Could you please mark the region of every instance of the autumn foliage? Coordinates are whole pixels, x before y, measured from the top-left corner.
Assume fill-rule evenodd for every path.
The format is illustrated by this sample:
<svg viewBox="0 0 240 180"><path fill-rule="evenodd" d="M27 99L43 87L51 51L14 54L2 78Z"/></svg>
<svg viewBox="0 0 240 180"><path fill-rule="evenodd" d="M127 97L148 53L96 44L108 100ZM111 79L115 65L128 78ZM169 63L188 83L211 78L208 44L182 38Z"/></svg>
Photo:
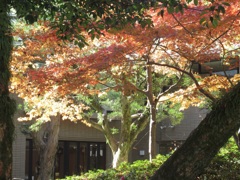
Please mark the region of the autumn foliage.
<svg viewBox="0 0 240 180"><path fill-rule="evenodd" d="M231 81L227 78L222 76L210 76L203 78L191 69L193 63L203 64L213 60L226 61L233 57L238 61L239 41L239 30L240 26L239 13L239 3L236 1L227 1L232 6L228 6L225 2L225 11L220 13L220 19L216 27L212 24L208 22L208 28L204 22L199 23L199 20L205 18L205 20L214 15L215 11L209 11L204 14L205 4L197 7L193 6L186 9L183 15L181 12L173 14L166 10L163 17L159 16L160 9L152 8L147 13L152 16L154 26L151 28L143 28L137 24L134 27L130 25L120 29L112 29L102 32L104 35L99 38L92 41L90 36L86 33L87 41L89 45L81 49L72 43L65 42L58 38L56 34L56 30L50 29L47 22L40 22L41 25L35 28L30 26L28 31L23 31L21 27L16 28L15 34L19 36L23 39L24 45L15 49L13 54L12 71L13 74L11 86L12 90L16 92L22 97L34 103L33 101L34 97L43 96L47 96L54 98L66 97L70 94L85 93L99 93L89 87L99 84L106 84L105 80L101 78L101 72L107 72L116 78L121 79L122 75L131 76L133 69L123 67L138 66L144 66L148 64L154 65L154 72L165 74L185 74L190 76L195 83L187 89L181 89L173 94L169 94L163 98L168 99L177 96L179 101L183 103L183 108L187 108L191 103L197 105L201 102L200 94L203 94L213 99L216 98L211 92L220 89L226 89L237 80ZM231 66L232 69L238 67L238 62ZM134 86L128 86L130 89ZM214 3L222 3L217 1ZM43 66L38 68L39 65Z"/></svg>

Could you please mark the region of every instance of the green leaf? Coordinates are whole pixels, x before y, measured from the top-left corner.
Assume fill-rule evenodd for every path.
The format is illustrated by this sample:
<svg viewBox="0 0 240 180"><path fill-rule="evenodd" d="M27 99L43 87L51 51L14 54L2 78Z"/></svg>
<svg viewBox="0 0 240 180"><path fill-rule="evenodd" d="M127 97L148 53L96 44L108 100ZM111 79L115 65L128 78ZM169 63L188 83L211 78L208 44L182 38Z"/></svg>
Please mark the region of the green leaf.
<svg viewBox="0 0 240 180"><path fill-rule="evenodd" d="M213 19L212 23L214 27L217 27L218 25L218 20L217 19Z"/></svg>
<svg viewBox="0 0 240 180"><path fill-rule="evenodd" d="M227 2L223 2L222 4L226 6L230 6L231 5Z"/></svg>
<svg viewBox="0 0 240 180"><path fill-rule="evenodd" d="M107 24L111 24L112 22L111 18L107 17L106 16L105 23Z"/></svg>
<svg viewBox="0 0 240 180"><path fill-rule="evenodd" d="M206 18L201 18L200 20L200 24L205 25L206 23Z"/></svg>
<svg viewBox="0 0 240 180"><path fill-rule="evenodd" d="M166 8L168 9L167 10L169 14L175 13L174 12L174 7L170 6Z"/></svg>
<svg viewBox="0 0 240 180"><path fill-rule="evenodd" d="M184 13L183 9L183 5L181 4L179 4L178 7L179 7L179 11L183 14Z"/></svg>
<svg viewBox="0 0 240 180"><path fill-rule="evenodd" d="M219 5L218 7L218 11L219 13L222 12L222 14L225 14L225 8L223 6Z"/></svg>
<svg viewBox="0 0 240 180"><path fill-rule="evenodd" d="M215 6L211 6L210 9L210 11L214 11L215 10Z"/></svg>
<svg viewBox="0 0 240 180"><path fill-rule="evenodd" d="M220 21L220 16L217 14L214 16L216 20Z"/></svg>
<svg viewBox="0 0 240 180"><path fill-rule="evenodd" d="M103 30L105 28L104 24L98 24L98 28L101 30Z"/></svg>
<svg viewBox="0 0 240 180"><path fill-rule="evenodd" d="M194 0L194 3L197 7L198 3L198 0Z"/></svg>
<svg viewBox="0 0 240 180"><path fill-rule="evenodd" d="M178 13L179 11L179 9L178 5L175 9L175 13Z"/></svg>
<svg viewBox="0 0 240 180"><path fill-rule="evenodd" d="M32 15L29 14L25 16L25 21L29 24L33 24L36 20L36 18Z"/></svg>
<svg viewBox="0 0 240 180"><path fill-rule="evenodd" d="M210 9L205 9L206 10L202 11L200 15L202 16L203 15L208 13L208 11L206 11Z"/></svg>

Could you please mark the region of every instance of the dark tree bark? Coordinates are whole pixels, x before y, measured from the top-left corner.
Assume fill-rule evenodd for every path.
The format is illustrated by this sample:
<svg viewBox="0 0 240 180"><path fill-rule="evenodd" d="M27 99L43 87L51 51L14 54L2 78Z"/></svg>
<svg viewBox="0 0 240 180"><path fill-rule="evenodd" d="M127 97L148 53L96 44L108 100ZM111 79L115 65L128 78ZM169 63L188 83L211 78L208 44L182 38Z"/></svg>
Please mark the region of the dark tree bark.
<svg viewBox="0 0 240 180"><path fill-rule="evenodd" d="M233 137L238 148L240 151L240 130L237 131L239 132L234 133Z"/></svg>
<svg viewBox="0 0 240 180"><path fill-rule="evenodd" d="M200 124L190 135L186 141L165 163L156 171L151 180L192 180L197 178L204 170L204 168L208 166L213 157L217 154L219 150L228 140L240 127L240 82L230 91L224 95L221 99L214 103L212 110L205 118Z"/></svg>
<svg viewBox="0 0 240 180"><path fill-rule="evenodd" d="M12 43L11 28L11 23L10 19L8 15L10 8L7 4L8 1L4 0L0 0L0 179L11 179L12 155L12 147L14 130L14 126L13 117L15 110L15 101L10 98L9 96L8 83L9 85L10 73L9 66L11 58Z"/></svg>
<svg viewBox="0 0 240 180"><path fill-rule="evenodd" d="M38 168L38 175L37 180L42 180L53 179L53 175L54 167L55 157L57 150L58 145L58 141L60 126L60 117L59 115L55 117L50 118L52 120L43 124L39 131L35 133L33 133L35 143L39 149L39 155L40 153Z"/></svg>

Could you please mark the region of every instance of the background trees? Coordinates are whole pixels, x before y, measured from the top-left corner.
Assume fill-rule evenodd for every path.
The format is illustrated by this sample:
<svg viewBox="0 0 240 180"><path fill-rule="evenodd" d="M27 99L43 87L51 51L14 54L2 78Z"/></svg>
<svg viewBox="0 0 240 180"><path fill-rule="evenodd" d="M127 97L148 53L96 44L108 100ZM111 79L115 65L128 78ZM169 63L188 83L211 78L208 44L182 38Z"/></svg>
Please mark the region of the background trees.
<svg viewBox="0 0 240 180"><path fill-rule="evenodd" d="M137 52L141 55L146 53L146 46L153 43L153 39L157 39L164 40L167 36L166 47L166 51L172 48L173 53L177 49L176 54L180 54L181 58L178 59L180 63L180 59L187 64L193 59L203 63L205 59L209 59L209 55L211 54L211 58L215 57L218 58L220 53L218 52L223 52L223 54L226 54L225 50L228 46L223 43L224 47L219 40L221 39L226 42L231 42L234 46L234 39L229 38L229 34L234 35L232 29L236 27L238 33L238 22L237 20L239 13L237 12L238 2L231 1L234 5L234 7L229 8L227 13L222 3L220 3L217 1L212 1L210 6L200 8L199 11L202 11L208 7L209 7L205 19L200 17L199 14L193 17L190 21L186 21L188 16L181 16L169 15L173 17L169 19L169 23L173 18L177 23L171 25L167 22L156 31L147 30L143 31L138 28L134 29L129 28L127 30L131 29L133 31L126 31L126 29L120 32L124 35L125 39L129 39L126 44L120 39L117 38L118 43L117 45L109 46L109 48L100 50L97 56L104 57L103 54L108 54L108 59L117 59L123 55L121 54L131 54L127 50L131 49L132 51L143 50ZM59 36L64 39L65 38L71 40L71 41L80 40L79 47L83 41L81 41L82 36L70 38L70 34L79 34L79 31L72 31L66 27L71 27L71 21L75 22L70 16L65 19L63 15L63 20L59 20L60 24L63 30L55 29L59 32ZM25 18L29 20L35 16L41 15L41 12L54 12L54 9L60 4L50 4L44 1L41 1L38 7L28 2L29 6L27 7L32 10L30 15ZM63 85L65 80L77 80L77 73L73 72L62 73L59 68L52 66L53 72L58 70L59 74L58 75L62 77L70 77L68 78L62 78L58 83ZM182 4L177 4L172 0L170 4L168 1L163 2L163 6L167 7L167 11L170 13L179 11L182 12L181 8L184 7ZM54 73L48 73L49 81L45 81L46 75L43 73L34 77L32 73L32 80L42 79L44 82L48 82L43 85L49 84L52 85L56 82L56 78ZM197 88L211 99L213 99L207 89L208 88L204 88L199 84L197 84ZM191 22L201 19L202 25L205 25L205 26L192 26L197 24ZM75 9L74 7L67 2L65 3L62 2L65 8L71 7L70 10ZM212 51L215 50L219 50L218 46L214 46L216 42L220 42L219 45L221 45L223 51ZM74 69L74 62L76 65L76 61L71 61L67 67ZM67 88L63 86L62 85L58 92L63 92L67 91ZM221 14L227 14L225 18L220 21L219 20ZM22 11L24 16L27 11L23 10L24 11L19 10L20 8L17 11L20 16ZM156 19L155 27L159 27L158 24L160 24L159 18ZM220 22L222 22L216 30L212 28L211 23L215 27ZM188 11L188 15L194 14L195 10L193 9ZM185 22L192 23L187 27L191 28L192 32L186 27L187 23ZM175 42L176 38L181 41L177 41L177 46L170 42ZM15 6L24 7L16 2ZM90 56L89 60L93 60L95 56ZM99 18L104 18L100 12ZM140 36L142 31L146 36ZM77 83L77 81L72 81L72 85ZM206 26L211 27L208 29L203 29ZM111 4L107 4L106 8L107 7L111 7ZM54 22L58 22L58 19L54 19L53 23ZM159 62L151 62L152 64L157 63L159 66ZM91 30L87 25L85 29ZM101 67L105 69L104 62ZM162 15L162 9L160 9L160 15ZM41 7L42 8L47 10L46 11L42 11ZM211 24L206 22L208 22L208 16ZM170 65L162 64L162 66L168 66ZM91 21L85 21L90 23L92 26ZM197 4L198 0L193 2ZM216 7L211 5L215 3ZM89 10L88 15L92 13ZM124 20L126 16L122 16ZM194 42L195 46L191 46ZM74 11L66 11L69 12L76 12ZM182 18L181 21L177 18ZM98 29L102 26L97 26ZM207 44L207 47L202 45ZM180 68L177 69L183 72ZM226 2L225 5L229 5ZM187 53L190 56L186 56ZM52 88L49 85L48 88ZM51 9L53 11L48 11ZM187 12L185 10L185 15ZM86 32L88 33L92 31ZM3 34L5 35L5 31ZM172 56L170 52L171 58ZM108 61L112 63L114 62ZM84 71L80 71L81 73Z"/></svg>

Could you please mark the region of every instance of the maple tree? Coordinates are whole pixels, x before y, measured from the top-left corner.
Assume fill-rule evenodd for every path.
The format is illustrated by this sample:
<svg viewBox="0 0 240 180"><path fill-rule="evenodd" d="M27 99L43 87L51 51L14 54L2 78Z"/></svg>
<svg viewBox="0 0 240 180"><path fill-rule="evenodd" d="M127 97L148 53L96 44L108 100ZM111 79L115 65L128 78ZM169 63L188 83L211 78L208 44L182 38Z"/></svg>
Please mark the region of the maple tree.
<svg viewBox="0 0 240 180"><path fill-rule="evenodd" d="M45 34L48 38L44 37L44 38L41 37L42 33L48 31L50 27L40 26L27 26L23 23L19 23L15 26L19 27L18 37L20 36L23 40L25 46L16 47L13 52L12 71L12 87L17 87L18 89L19 96L25 98L25 111L29 113L28 120L32 120L31 123L33 123L30 127L31 131L30 133L35 143L40 156L39 159L39 166L38 179L51 179L54 166L55 155L57 150L60 119L74 119L69 112L81 112L84 107L79 104L75 107L72 103L72 99L68 97L57 99L51 91L41 96L36 89L31 86L31 82L26 81L27 76L26 75L27 69L37 68L43 64L44 64L47 57L52 54L49 62L48 63L61 61L61 60L65 55L71 58L78 56L79 48L75 48L75 51L71 51L67 46L56 37L54 31ZM76 118L81 119L80 113ZM60 46L62 42L63 47Z"/></svg>
<svg viewBox="0 0 240 180"><path fill-rule="evenodd" d="M100 30L115 26L122 23L131 22L133 23L137 21L141 22L146 25L150 23L146 17L145 19L143 8L146 6L142 3L136 4L133 9L133 4L127 0L125 1L105 1L93 2L88 0L79 2L74 0L70 1L60 0L49 1L41 0L34 2L30 0L23 1L13 0L10 1L6 0L1 0L1 7L0 11L2 19L1 18L1 50L3 55L5 52L11 52L12 47L11 23L9 17L11 14L10 9L15 9L17 17L20 18L24 17L28 23L32 23L40 19L50 19L52 23L52 27L56 29L59 37L72 41L72 35L79 40L75 41L78 46L82 47L87 44L81 32L87 30L89 34L91 34L92 38L98 37ZM9 98L8 95L9 72L9 68L10 56L6 54L7 55L1 58L1 62L4 64L2 73L4 78L1 80L2 88L4 89L4 93L0 93L5 97L1 98L6 100L2 102L1 108L2 116L3 117L7 116L0 122L2 129L2 139L1 143L5 146L1 146L0 151L3 152L5 158L1 157L1 176L4 178L11 178L11 170L12 152L12 145L13 137L12 139L14 129L12 117L14 112L14 101ZM77 30L71 27L78 27ZM12 110L10 111L5 111L5 109ZM4 44L9 46L2 46Z"/></svg>
<svg viewBox="0 0 240 180"><path fill-rule="evenodd" d="M87 57L92 56L91 53L98 52L98 47L91 51L95 45L89 46L82 50L76 48L74 52L74 46L64 45L59 46L60 40L54 41L50 38L44 38L45 36L49 37L47 31L51 32L53 30L41 27L24 34L24 31L16 30L21 37L25 40L31 33L31 39L24 41L25 46L14 49L14 56L12 65L13 75L11 87L13 91L17 92L27 103L31 110L27 114L29 116L21 119L30 120L34 118L41 122L51 121L51 116L55 116L59 113L63 120L67 119L75 121L81 121L87 125L102 131L105 136L108 143L111 148L113 156L113 167L117 166L124 161L128 161L128 153L137 136L146 126L148 122L148 110L144 99L137 100L140 96L132 92L138 91L143 94L143 88L146 85L144 75L146 71L142 70L143 63L133 66L121 61L111 65L107 64L104 57L103 68L101 63L88 61L85 68L83 57L81 64L72 64L70 71L73 72L72 67L76 68L81 65L81 76L77 75L79 79L78 84L71 82L72 78L63 82L58 81L59 85L55 83L54 91L49 89L46 85L41 85L46 81L42 81L40 76L36 76L43 82L37 86L32 79L37 70L33 70L36 61L49 64L50 68L55 68L57 63L62 59L63 63L69 59L75 58L82 54L86 53ZM109 121L109 116L114 116L105 114L104 105L112 108L114 103L118 104L117 108L113 109L114 114L121 109L116 118L121 119L121 129L119 130L119 139L112 132L111 124ZM154 86L156 92L161 87L168 84L171 78L164 78L164 74L160 77L156 74ZM111 43L115 39L106 40L107 36L95 42L98 46L101 45L101 49L106 44ZM97 122L90 119L96 111L99 115ZM79 98L78 93L85 94L86 98ZM46 61L45 57L48 53L51 48L51 54ZM112 98L113 91L119 92ZM137 72L137 78L135 78L137 67L141 68ZM106 101L111 101L111 104L106 105ZM25 74L30 71L31 77ZM140 103L142 104L134 108L133 106ZM88 112L90 108L96 110L94 111ZM65 91L65 86L68 87L68 92ZM41 29L45 29L41 35ZM100 85L107 88L99 88ZM44 50L46 46L46 55ZM98 54L93 57L99 57ZM40 85L40 91L37 89ZM160 82L156 82L159 78ZM33 91L34 87L37 91ZM112 102L114 98L116 102ZM155 108L158 106L155 103ZM153 81L152 79L147 82Z"/></svg>
<svg viewBox="0 0 240 180"><path fill-rule="evenodd" d="M229 78L220 76L213 76L207 77L201 81L197 77L190 68L194 61L204 65L204 63L214 59L218 60L231 52L237 52L238 48L233 46L237 45L239 28L238 4L236 1L235 4L226 9L225 15L217 27L210 27L206 28L197 22L201 16L200 13L193 10L185 11L184 15L173 15L165 16L164 21L157 18L154 20L155 24L155 29L145 29L145 31L129 27L115 33L117 37L121 37L118 45L108 47L97 52L96 55L91 55L86 58L89 62L98 59L103 69L109 68L111 64L115 63L114 65L125 60L130 61L122 54L128 54L132 55L137 52L141 55L149 51L149 47L158 48L155 53L150 53L152 60L148 64L174 69L190 76L196 84L188 88L185 93L181 90L176 94L180 97L179 100L184 100L183 109L191 105L190 101L197 105L201 102L198 100L199 92L211 100L216 101L217 96L211 92L220 89L228 88L235 83L230 83ZM80 77L84 71L72 71L65 74L62 68L53 65L48 67L48 72L46 76L46 69L41 69L37 72L30 72L30 77L38 83L42 81L40 89L49 91L57 82L61 87L59 92L64 94L73 92L73 89L69 90L67 84L63 81L68 81L72 84L83 83L79 81L71 82L75 80L75 77ZM220 147L225 142L228 137L234 133L232 129L225 128L225 131L228 132L226 137L222 139L221 143L215 147L211 156L206 156L207 161L203 161L204 165L202 167L207 164ZM84 57L77 60L68 61L68 63L64 64L64 68L74 66L78 67L84 61ZM184 177L190 177L195 176L202 170L199 167L199 172L195 173L183 174ZM89 66L85 65L90 69L93 68L88 75L96 73L94 65ZM60 80L54 72L61 72L61 79ZM235 130L240 126L233 123ZM191 15L196 14L191 18L187 18ZM174 94L170 94L169 97L174 97ZM220 141L218 136L216 141ZM168 162L175 159L171 158ZM111 62L109 65L105 62ZM237 79L238 75L233 78ZM152 47L153 42L156 43ZM170 167L166 165L162 167ZM157 39L156 42L152 40ZM230 3L234 3L232 0Z"/></svg>
<svg viewBox="0 0 240 180"><path fill-rule="evenodd" d="M117 53L111 49L112 47L99 52L98 57L102 57L106 51L114 52L114 56L109 56L110 60L114 60L116 64L116 60L121 58L126 46L125 53L137 52L141 54L147 51L143 47L149 48L152 43L154 38L161 37L158 43L158 47L159 49L155 56L155 59L162 59L164 62L166 58L170 59L177 59L178 63L183 62L181 66L185 66L186 70L182 70L182 68L171 65L159 63L159 61L149 62L149 64L152 64L171 67L181 71L193 78L196 83L197 88L191 87L189 89L192 95L189 99L189 101L184 100L185 108L192 103L199 104L200 102L198 97L199 95L198 90L210 99L214 101L215 97L210 93L208 89L199 84L193 73L188 71L194 60L196 62L202 63L214 59L220 59L222 49L227 53L227 47L222 45L221 41L233 44L237 44L235 39L227 38L231 32L231 37L235 37L237 31L232 31L231 29L237 30L237 20L238 16L236 6L232 10L232 12L226 15L222 21L223 25L219 25L216 30L214 27L205 28L197 22L201 16L201 12L197 12L193 9L187 10L183 16L181 14L165 16L164 23L156 16L155 23L155 28L153 29L143 31L140 29L128 27L121 32L117 31L119 37L122 33L126 40L122 43L120 56L118 55L119 51ZM227 78L218 77L221 83L225 88L227 83ZM49 84L49 82L44 80L47 77L37 73L36 79L40 78ZM64 88L65 94L69 88L67 83L63 84L60 88ZM72 76L79 77L79 71L75 71L70 79L73 80ZM195 12L195 16L188 21L187 17ZM213 84L211 85L217 84L213 77L211 77ZM180 91L181 97L183 98L187 97ZM59 71L59 66L51 72ZM170 24L175 21L175 26ZM57 77L51 77L50 79L53 80ZM71 83L76 86L77 82ZM70 77L67 73L65 77ZM94 58L97 56L93 56L89 58ZM46 75L50 77L51 73ZM56 81L52 81L53 85ZM157 11L152 12L157 14ZM228 33L228 36L223 36ZM107 68L105 65L103 69ZM233 52L231 47L230 47L232 53ZM179 98L177 99L181 100L183 99ZM194 46L191 44L195 43ZM166 36L169 38L164 38ZM44 84L45 88L46 84Z"/></svg>
<svg viewBox="0 0 240 180"><path fill-rule="evenodd" d="M106 84L100 83L103 87L97 99L95 97L93 102L87 104L91 104L91 109L95 109L100 115L97 123L87 121L94 127L103 132L112 151L113 156L113 160L112 164L115 169L121 162L127 162L129 152L139 133L146 127L149 122L149 114L152 114L151 109L158 108L154 115L156 120L158 115L158 122L167 116L171 118L175 124L181 119L181 113L174 112L174 108L178 109L168 102L157 104L157 100L153 107L148 103L147 96L144 90L148 83L152 84L151 92L147 92L153 96L159 92L159 98L162 94L162 89L170 84L174 81L175 77L164 77L164 75L158 74L153 75L152 79L145 79L146 73L145 71L141 71L142 65L132 67L128 65L123 65L121 66L113 67L113 71L109 74L112 80L107 82ZM117 119L120 123L119 127L114 128L115 133L112 133L110 119ZM104 107L111 107L111 113L104 113ZM115 137L116 131L119 138ZM119 68L122 69L119 73ZM169 112L170 108L172 112Z"/></svg>
<svg viewBox="0 0 240 180"><path fill-rule="evenodd" d="M0 23L1 31L1 44L0 49L2 53L1 60L3 64L1 74L2 72L1 87L5 90L1 93L2 99L1 106L1 116L6 118L1 119L0 126L1 124L1 142L2 146L0 148L1 154L6 154L0 159L1 167L1 172L0 176L4 179L11 178L12 145L14 128L13 123L14 105L14 101L9 98L8 85L10 76L9 71L10 54L12 47L11 23L10 18L10 9L14 8L18 17L24 17L27 22L32 23L40 18L46 19L51 19L52 27L58 28L58 35L64 39L65 38L71 41L72 34L77 34L76 38L78 39L77 44L82 47L87 44L82 34L78 34L85 29L89 31L93 38L97 36L101 30L110 26L115 26L117 21L119 24L130 21L143 20L142 23L146 22L142 12L140 8L135 9L131 8L125 8L129 6L129 1L112 2L108 1L101 2L83 1L79 2L74 0L70 1L61 1L63 0L49 1L42 0L35 2L28 0L24 1L12 0L11 1L5 0L1 0L1 7L0 11L1 15L1 25ZM71 32L72 28L68 28L71 23L79 27L77 33ZM140 2L138 7L143 7Z"/></svg>
<svg viewBox="0 0 240 180"><path fill-rule="evenodd" d="M141 45L141 41L144 40L144 45L149 44L146 42L150 42L152 41L151 37L159 37L161 36L156 36L156 33L159 33L155 31L155 33L146 33L146 31L144 31L145 35L150 35L148 36L137 36L137 33L135 33L136 37L134 38L135 42L137 42L136 44L132 43L128 46L126 46L127 44L128 43L124 44L127 48L128 47L132 50L130 47L130 45L138 47ZM219 5L218 1L211 1L211 3L216 3L216 6L210 9L209 13L214 15L214 19L210 14L210 19L209 19L214 26L216 26L216 17L219 18L218 16L215 16L215 12L220 13L222 12L223 14L223 9L224 9L225 12L225 8L223 6L219 6ZM202 54L198 53L194 53L195 57L193 56L191 56L195 58L201 62L204 58L204 56L207 57L206 55L207 53L208 55L212 54L206 51L206 50L212 49L210 47L215 43L210 43L208 47L207 45L205 49L198 48L201 50L204 50L206 54L203 53ZM172 10L177 11L177 6L179 12L179 7L180 7L178 3L176 5L175 1L172 1L174 5L168 3L168 1L166 1L164 5L167 6L168 6L168 10L171 14L172 12ZM182 25L184 24L179 22L181 21L178 21L178 25L182 27L182 28L179 29L179 35L184 34L185 36L185 32L188 30L190 32L186 27L185 24L183 27ZM224 23L224 21L225 20L225 22L235 22L232 24L236 25L237 24L236 21L233 21L234 19L234 15L233 17L232 15L232 21L229 21L230 18L231 20L231 16L229 16L229 19L225 19L222 21L221 19L220 23L223 22L223 24L228 24L228 23ZM121 46L120 45L117 47L121 47L119 49L121 48L122 54L118 51L118 55L121 57L122 57L123 51L126 50L129 52L129 49ZM167 28L166 28L166 27L171 27L166 24L167 26L165 27L165 33L164 30L163 28L162 31L158 31L160 32L164 35L165 34L166 36L166 29L170 30L169 32L171 32L172 29ZM227 33L221 33L223 34L218 37L229 39L225 38L228 37L223 35L227 35L229 31L223 31ZM116 46L111 46L112 50L108 51L107 50L108 54L112 54L109 52L115 49L116 51ZM181 44L181 47L183 47L189 50L189 49L192 50L191 47L187 47L183 45L185 44ZM235 9L235 13L233 10L232 12L236 15L236 11L238 6L236 4ZM54 83L54 81L48 81L48 85L50 85ZM229 26L227 27L232 27L228 29L236 28L237 30L237 26ZM129 39L134 40L128 36L132 35L130 34L126 34L126 32L125 31L125 35L129 37ZM207 31L204 33L209 32L215 33L215 31L211 29L210 27L211 31ZM96 55L98 55L106 53L106 51L99 51L102 52ZM66 90L67 90L67 88L63 86L62 92ZM200 19L200 16L198 16L194 17L198 20ZM211 41L214 42L221 38L215 38L216 39ZM202 87L200 86L197 87L202 91L205 89L200 88ZM176 20L177 17L174 15L171 16ZM35 15L32 12L34 11L28 11L32 13L31 16ZM186 38L186 40L188 39L190 43L191 38ZM177 36L171 36L174 38L172 39L177 38ZM204 24L206 19L201 20L203 21ZM221 27L226 28L226 26L219 26ZM195 3L196 5L198 1L194 1ZM233 1L229 1L229 3L235 2ZM74 73L70 74L74 77ZM143 37L147 37L148 39L145 38L145 41ZM114 57L118 57L116 56L111 56L111 58ZM70 79L65 79L63 78L64 81ZM41 5L47 5L43 3L42 3ZM53 76L52 76L51 78L57 78ZM231 6L232 9L234 9L234 7ZM218 7L217 11L215 11L217 7ZM204 92L208 92L206 90L206 88ZM230 13L227 14L231 15L232 14ZM179 36L178 36L179 39L181 37ZM170 40L171 40L171 38L167 39ZM36 12L38 12L36 8ZM236 18L237 16L235 16L235 20ZM138 35L140 34L142 33L138 33ZM190 55L192 54L188 52ZM60 82L58 83L62 83L64 82ZM224 12L226 15L227 13ZM218 27L217 32L219 29ZM208 42L205 43L209 43L209 40ZM223 7L222 8L218 8L221 7ZM215 36L217 34L216 32ZM136 47L135 51L137 49ZM183 52L180 53L183 54ZM187 54L185 53L184 53L185 55ZM164 11L159 11L162 12ZM37 91L36 88L35 90ZM221 2L220 0L219 2ZM17 2L16 4L18 4ZM32 7L34 7L33 5ZM193 12L192 14L194 14ZM158 28L160 29L162 28ZM182 33L180 33L181 31ZM209 37L208 35L207 37ZM129 40L128 42L130 42ZM200 40L199 42L201 42ZM140 47L139 49L141 49ZM217 54L216 52L215 54ZM209 58L205 58L207 59ZM63 73L62 75L64 75ZM77 75L76 73L75 75ZM77 79L76 77L75 79ZM186 11L185 12L186 14ZM211 34L210 35L211 37ZM188 58L189 60L189 57ZM198 58L200 59L197 59Z"/></svg>
<svg viewBox="0 0 240 180"><path fill-rule="evenodd" d="M98 72L102 70L106 70L119 63L122 64L123 60L128 58L126 58L122 55L124 51L129 50L133 45L131 44L127 45L130 41L125 42L121 42L122 40L120 38L120 45L117 46L113 44L109 47L99 51L95 54L88 57L86 59L82 58L80 60L74 59L68 63L61 67L57 64L50 65L49 68L53 68L50 73L46 74L44 68L41 73L43 76L38 74L41 70L36 73L36 71L30 71L30 81L36 80L38 85L37 86L41 86L40 89L36 89L36 84L32 86L33 82L30 83L26 80L27 76L23 78L22 73L12 71L16 75L13 79L12 88L16 85L15 89L21 94L30 96L24 99L29 102L33 102L31 104L37 103L36 99L31 96L32 93L38 96L42 93L47 91L53 99L55 93L57 92L57 98L59 98L59 94L63 96L69 93L83 92L87 90L85 87L86 83L94 85L98 83L99 76L96 76L96 72ZM44 98L43 99L43 105L41 106L45 113L43 118L40 119L49 119L49 115L58 111L59 110L52 110L53 107L51 103ZM29 119L31 119L35 116L39 116L41 117L42 113L38 104L38 110L35 109L29 113ZM30 49L27 47L25 47L22 52L17 51L17 53L24 54L26 58L27 55L24 49ZM21 61L26 64L25 67L28 67L28 63L32 63L31 59L30 57L30 62L24 62L28 59L24 58L25 61ZM125 88L129 85L128 89L135 86L130 84L126 81ZM79 70L75 71L72 67L81 67L80 72ZM70 73L65 71L67 66L69 69L73 69ZM61 78L55 76L56 72L60 72ZM35 45L37 48L31 48L36 55L35 49L41 49ZM45 81L50 75L52 79L49 81ZM106 53L110 52L107 57L109 60L107 63L106 57ZM73 112L66 108L65 112ZM64 119L70 117L63 114ZM132 141L136 138L127 137ZM114 39L115 35L108 35ZM120 56L119 60L114 59L116 56L117 58ZM14 67L14 69L20 69L20 67ZM49 107L50 104L50 111L45 107ZM129 133L122 133L123 135L127 135ZM21 65L20 63L16 63L17 66ZM142 32L139 28L137 32ZM156 109L156 107L157 100L154 105ZM47 32L44 36L48 37ZM55 73L52 77L51 72ZM52 42L52 40L48 40L47 42ZM28 51L28 54L31 54L31 51ZM34 54L33 58L36 59L36 57ZM33 92L32 89L36 90L36 92ZM130 36L126 37L130 40ZM54 86L54 90L50 89ZM147 94L152 94L152 91ZM95 61L97 57L99 60ZM47 39L40 37L44 40ZM49 46L49 43L45 44ZM41 51L41 57L43 54ZM55 81L55 80L57 80L57 85ZM139 128L140 131L143 128ZM128 147L127 151L130 149ZM19 58L16 59L19 61ZM95 75L95 78L92 76ZM29 92L32 92L30 95ZM139 42L133 43L135 44ZM119 49L123 49L120 51ZM51 34L54 35L54 33ZM25 93L22 92L25 91Z"/></svg>

